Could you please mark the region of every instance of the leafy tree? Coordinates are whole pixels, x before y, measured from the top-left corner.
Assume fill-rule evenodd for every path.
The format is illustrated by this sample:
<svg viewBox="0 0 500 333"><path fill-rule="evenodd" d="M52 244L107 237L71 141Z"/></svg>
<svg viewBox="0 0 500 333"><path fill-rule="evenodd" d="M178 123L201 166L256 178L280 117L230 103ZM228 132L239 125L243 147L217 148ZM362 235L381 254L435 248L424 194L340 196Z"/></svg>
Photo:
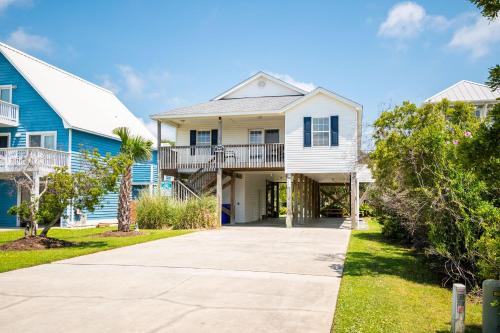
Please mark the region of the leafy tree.
<svg viewBox="0 0 500 333"><path fill-rule="evenodd" d="M496 120L481 124L474 114L473 105L461 103L450 104L446 101L436 104L427 104L419 107L408 102L391 110L383 112L374 124L375 149L370 158L371 168L376 179L376 183L370 198L386 234L402 236L415 245L442 260L444 271L450 279L462 281L469 285L476 285L480 278L496 277L500 273L498 265L500 237L500 210L494 198L496 190L491 178L498 177L493 168L498 168L498 152L493 152L492 157L483 156L481 148L487 140L493 146L498 139Z"/></svg>
<svg viewBox="0 0 500 333"><path fill-rule="evenodd" d="M36 236L38 224L45 225L40 235L45 238L49 231L65 214L66 208L71 205L75 208L92 212L98 207L105 194L115 189L122 163L120 157L102 157L95 151L91 153L87 152L82 152L82 170L70 173L66 167L57 168L46 176L41 182L43 190L39 194L35 195L34 187L36 183L33 178L26 175L15 179L18 186L31 192L30 199L10 208L9 213L18 216L26 222L28 226L26 236Z"/></svg>
<svg viewBox="0 0 500 333"><path fill-rule="evenodd" d="M483 16L491 20L493 20L497 18L500 10L500 0L469 0L480 9Z"/></svg>
<svg viewBox="0 0 500 333"><path fill-rule="evenodd" d="M152 142L141 137L141 136L132 135L127 127L120 127L113 130L113 133L121 139L121 143L120 154L125 162L123 166L120 184L119 200L118 207L118 230L126 232L130 231L130 226L131 222L130 215L130 207L132 184L132 167L135 162L146 161L152 158Z"/></svg>
<svg viewBox="0 0 500 333"><path fill-rule="evenodd" d="M489 77L487 82L486 80L486 84L494 91L495 91L500 88L500 65L497 64L496 66L490 68L489 71Z"/></svg>

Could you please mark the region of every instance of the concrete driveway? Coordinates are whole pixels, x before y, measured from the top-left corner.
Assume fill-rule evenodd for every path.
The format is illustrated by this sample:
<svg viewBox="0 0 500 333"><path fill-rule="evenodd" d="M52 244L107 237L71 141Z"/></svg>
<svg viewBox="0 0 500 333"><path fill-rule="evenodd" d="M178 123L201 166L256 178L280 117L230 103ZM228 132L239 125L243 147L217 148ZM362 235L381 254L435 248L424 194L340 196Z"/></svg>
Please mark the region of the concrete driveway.
<svg viewBox="0 0 500 333"><path fill-rule="evenodd" d="M262 225L224 227L220 230L205 231L141 244L15 271L0 274L0 332L258 332L329 332L332 321L350 231L337 220L331 219L305 227L291 229Z"/></svg>

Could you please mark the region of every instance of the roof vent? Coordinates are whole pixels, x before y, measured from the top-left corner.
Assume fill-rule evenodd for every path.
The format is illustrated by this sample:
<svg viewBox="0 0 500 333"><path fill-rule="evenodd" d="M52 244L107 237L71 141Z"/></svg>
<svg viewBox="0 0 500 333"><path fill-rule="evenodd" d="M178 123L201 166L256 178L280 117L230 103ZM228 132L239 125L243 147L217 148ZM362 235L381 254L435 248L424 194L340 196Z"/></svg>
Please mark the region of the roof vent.
<svg viewBox="0 0 500 333"><path fill-rule="evenodd" d="M261 80L258 82L258 86L261 88L265 87L266 83L266 82L265 80Z"/></svg>

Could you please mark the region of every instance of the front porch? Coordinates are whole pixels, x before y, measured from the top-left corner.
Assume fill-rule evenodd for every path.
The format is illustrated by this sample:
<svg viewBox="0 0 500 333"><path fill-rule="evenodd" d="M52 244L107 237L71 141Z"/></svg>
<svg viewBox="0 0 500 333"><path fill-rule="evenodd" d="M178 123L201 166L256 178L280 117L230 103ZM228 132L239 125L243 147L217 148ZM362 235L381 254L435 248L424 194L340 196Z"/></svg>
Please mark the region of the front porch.
<svg viewBox="0 0 500 333"><path fill-rule="evenodd" d="M62 167L69 166L69 154L63 151L34 147L21 147L17 148L0 148L0 178L7 179L24 172L29 173L35 173L39 176L42 177L53 171L55 167Z"/></svg>

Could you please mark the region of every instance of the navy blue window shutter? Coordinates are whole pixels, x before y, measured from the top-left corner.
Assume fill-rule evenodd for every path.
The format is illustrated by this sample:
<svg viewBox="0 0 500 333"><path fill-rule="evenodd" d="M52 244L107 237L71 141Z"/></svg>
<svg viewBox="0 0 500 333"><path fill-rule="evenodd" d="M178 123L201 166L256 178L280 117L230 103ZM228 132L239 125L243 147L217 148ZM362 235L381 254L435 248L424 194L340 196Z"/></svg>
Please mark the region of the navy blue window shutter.
<svg viewBox="0 0 500 333"><path fill-rule="evenodd" d="M304 147L311 147L311 117L304 117L304 141L303 143Z"/></svg>
<svg viewBox="0 0 500 333"><path fill-rule="evenodd" d="M330 137L331 135L330 144L332 146L338 146L339 144L339 127L338 116L331 116L330 119Z"/></svg>
<svg viewBox="0 0 500 333"><path fill-rule="evenodd" d="M196 146L196 130L190 130L190 146L191 146ZM191 155L195 155L195 148L193 147L191 149Z"/></svg>
<svg viewBox="0 0 500 333"><path fill-rule="evenodd" d="M212 129L211 132L211 145L217 145L218 143L218 130L216 129Z"/></svg>

